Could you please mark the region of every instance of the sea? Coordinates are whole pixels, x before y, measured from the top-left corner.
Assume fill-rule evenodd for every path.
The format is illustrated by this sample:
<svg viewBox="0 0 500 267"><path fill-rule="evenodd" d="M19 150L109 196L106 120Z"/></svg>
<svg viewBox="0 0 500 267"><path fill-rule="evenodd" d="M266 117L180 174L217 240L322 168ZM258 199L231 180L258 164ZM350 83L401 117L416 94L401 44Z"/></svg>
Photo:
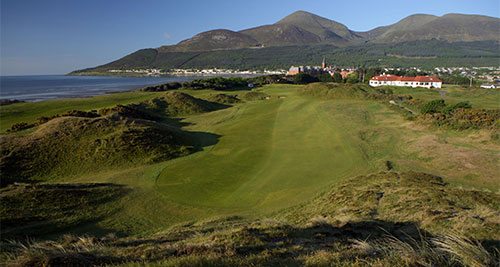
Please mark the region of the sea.
<svg viewBox="0 0 500 267"><path fill-rule="evenodd" d="M140 88L145 86L173 82L182 82L200 78L192 76L188 77L171 76L163 77L121 77L99 76L77 76L55 75L38 75L36 76L0 76L0 99L11 99L34 102L52 99L61 98L87 97L109 93L127 91Z"/></svg>

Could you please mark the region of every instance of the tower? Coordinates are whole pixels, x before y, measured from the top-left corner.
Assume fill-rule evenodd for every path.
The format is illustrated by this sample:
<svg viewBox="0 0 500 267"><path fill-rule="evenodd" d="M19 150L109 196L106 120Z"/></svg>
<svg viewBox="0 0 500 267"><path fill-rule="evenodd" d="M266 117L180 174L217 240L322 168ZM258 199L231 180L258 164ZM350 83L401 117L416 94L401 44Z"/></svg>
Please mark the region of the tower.
<svg viewBox="0 0 500 267"><path fill-rule="evenodd" d="M326 67L326 61L325 57L323 57L322 66L323 69L327 68Z"/></svg>

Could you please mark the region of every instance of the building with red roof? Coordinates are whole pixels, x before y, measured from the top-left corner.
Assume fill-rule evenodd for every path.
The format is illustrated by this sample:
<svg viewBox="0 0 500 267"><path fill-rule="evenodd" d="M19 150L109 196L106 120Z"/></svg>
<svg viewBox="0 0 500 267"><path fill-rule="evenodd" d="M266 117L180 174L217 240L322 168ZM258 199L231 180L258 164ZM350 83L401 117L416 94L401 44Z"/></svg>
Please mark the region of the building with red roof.
<svg viewBox="0 0 500 267"><path fill-rule="evenodd" d="M386 86L398 86L411 87L438 88L442 88L442 81L438 77L432 76L422 76L410 77L394 75L387 74L389 75L383 75L375 76L370 79L369 85L373 87Z"/></svg>

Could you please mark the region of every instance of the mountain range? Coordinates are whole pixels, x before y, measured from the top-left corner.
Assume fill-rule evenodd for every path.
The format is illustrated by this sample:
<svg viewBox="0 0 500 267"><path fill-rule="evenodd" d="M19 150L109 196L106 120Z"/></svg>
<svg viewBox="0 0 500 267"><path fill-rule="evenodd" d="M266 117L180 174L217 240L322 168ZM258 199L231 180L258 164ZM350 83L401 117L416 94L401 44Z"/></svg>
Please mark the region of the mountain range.
<svg viewBox="0 0 500 267"><path fill-rule="evenodd" d="M297 11L273 24L265 25L239 31L234 31L226 29L218 29L200 33L175 45L168 45L157 48L140 50L117 61L89 70L103 70L113 68L151 67L168 68L177 67L181 68L193 58L208 52L220 51L243 50L264 50L279 47L303 47L299 50L308 52L312 46L327 46L331 50L355 47L361 48L383 44L387 45L402 44L417 42L422 43L436 41L444 43L487 42L491 44L489 52L498 52L498 45L500 41L500 18L479 15L449 14L441 16L418 14L409 16L391 25L378 27L369 31L363 32L353 31L343 24L305 11ZM214 67L223 67L224 60L215 60ZM264 65L268 66L269 58ZM175 64L171 64L165 61L175 62ZM181 56L186 52L188 56ZM165 60L165 56L172 59ZM226 52L234 55L234 52Z"/></svg>

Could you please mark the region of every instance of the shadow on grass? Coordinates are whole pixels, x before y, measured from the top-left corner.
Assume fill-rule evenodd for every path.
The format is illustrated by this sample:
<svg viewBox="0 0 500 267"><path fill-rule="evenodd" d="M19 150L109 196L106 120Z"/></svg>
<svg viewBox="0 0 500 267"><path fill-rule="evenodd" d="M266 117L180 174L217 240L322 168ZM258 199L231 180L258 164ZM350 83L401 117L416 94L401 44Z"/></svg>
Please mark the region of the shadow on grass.
<svg viewBox="0 0 500 267"><path fill-rule="evenodd" d="M24 240L32 238L57 238L63 234L70 233L80 234L89 233L100 236L117 232L97 226L98 222L119 211L119 208L112 203L129 193L131 189L121 185L106 183L93 183L89 184L14 184L0 190L1 224L1 240L11 239ZM127 233L117 233L123 235Z"/></svg>

